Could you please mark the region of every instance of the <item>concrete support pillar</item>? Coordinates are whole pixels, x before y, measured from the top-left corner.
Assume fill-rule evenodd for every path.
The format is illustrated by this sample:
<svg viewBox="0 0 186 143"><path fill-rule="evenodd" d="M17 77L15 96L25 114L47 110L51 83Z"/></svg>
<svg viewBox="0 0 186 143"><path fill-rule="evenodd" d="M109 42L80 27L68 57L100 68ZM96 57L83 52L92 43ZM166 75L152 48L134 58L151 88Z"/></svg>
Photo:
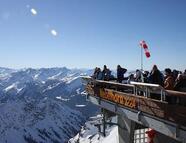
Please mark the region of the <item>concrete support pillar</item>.
<svg viewBox="0 0 186 143"><path fill-rule="evenodd" d="M155 138L154 139L154 143L163 143L161 142L166 143L182 143L180 142L179 142L173 139L158 132L157 131Z"/></svg>
<svg viewBox="0 0 186 143"><path fill-rule="evenodd" d="M134 136L135 126L135 122L132 121L127 118L120 115L118 115L118 129L119 143L134 143Z"/></svg>

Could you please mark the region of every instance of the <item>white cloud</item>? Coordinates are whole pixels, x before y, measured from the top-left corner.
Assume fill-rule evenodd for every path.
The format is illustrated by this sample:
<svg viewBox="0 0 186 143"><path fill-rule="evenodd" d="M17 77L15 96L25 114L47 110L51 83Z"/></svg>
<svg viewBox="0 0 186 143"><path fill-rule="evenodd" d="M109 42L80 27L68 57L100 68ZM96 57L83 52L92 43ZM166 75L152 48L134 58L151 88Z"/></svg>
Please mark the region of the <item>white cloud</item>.
<svg viewBox="0 0 186 143"><path fill-rule="evenodd" d="M30 10L33 15L37 15L37 11L33 8Z"/></svg>
<svg viewBox="0 0 186 143"><path fill-rule="evenodd" d="M57 30L52 29L54 30L51 30L51 34L54 36L57 36L59 34L55 31Z"/></svg>

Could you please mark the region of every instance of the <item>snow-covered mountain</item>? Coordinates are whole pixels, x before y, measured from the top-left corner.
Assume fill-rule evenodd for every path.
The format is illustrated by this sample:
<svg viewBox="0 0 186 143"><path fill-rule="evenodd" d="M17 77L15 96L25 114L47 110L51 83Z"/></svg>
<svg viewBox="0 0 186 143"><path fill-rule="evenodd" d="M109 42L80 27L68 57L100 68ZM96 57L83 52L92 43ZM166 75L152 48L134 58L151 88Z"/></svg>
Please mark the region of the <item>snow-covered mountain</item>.
<svg viewBox="0 0 186 143"><path fill-rule="evenodd" d="M73 110L68 107L46 97L46 98L36 101L33 99L24 99L24 101L20 100L7 102L0 105L0 133L1 131L0 138L0 143L11 143L18 142L16 143L32 142L36 143L45 142L53 142L58 143L65 142L72 136L77 133L84 121L84 119L81 113Z"/></svg>
<svg viewBox="0 0 186 143"><path fill-rule="evenodd" d="M21 143L65 143L78 132L85 121L85 119L95 114L98 108L86 101L85 95L84 88L81 82L81 76L91 72L90 71L74 69L72 70L65 68L56 68L26 69L16 70L0 68L0 114L0 143L12 143L16 142Z"/></svg>

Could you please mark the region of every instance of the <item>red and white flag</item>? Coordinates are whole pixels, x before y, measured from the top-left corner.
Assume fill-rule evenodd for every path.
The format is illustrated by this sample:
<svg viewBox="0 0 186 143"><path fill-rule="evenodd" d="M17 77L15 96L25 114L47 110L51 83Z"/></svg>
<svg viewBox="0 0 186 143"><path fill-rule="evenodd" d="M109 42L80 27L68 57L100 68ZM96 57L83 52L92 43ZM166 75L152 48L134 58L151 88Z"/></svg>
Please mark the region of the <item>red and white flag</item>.
<svg viewBox="0 0 186 143"><path fill-rule="evenodd" d="M139 42L141 43L140 44L141 48L143 48L145 52L146 57L149 58L150 57L150 53L148 49L148 46L144 40L143 40Z"/></svg>

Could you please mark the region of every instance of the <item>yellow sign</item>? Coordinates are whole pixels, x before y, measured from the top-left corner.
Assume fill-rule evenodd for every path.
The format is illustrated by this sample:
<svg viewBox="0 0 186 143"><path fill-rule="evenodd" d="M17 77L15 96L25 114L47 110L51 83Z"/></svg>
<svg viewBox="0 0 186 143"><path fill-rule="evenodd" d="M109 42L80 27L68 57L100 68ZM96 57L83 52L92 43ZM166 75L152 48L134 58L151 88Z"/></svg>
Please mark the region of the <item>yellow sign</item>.
<svg viewBox="0 0 186 143"><path fill-rule="evenodd" d="M136 98L128 96L122 95L118 93L114 92L110 90L108 90L100 89L100 97L105 99L108 100L109 100L116 103L120 104L124 106L126 106L130 108L136 108L137 106Z"/></svg>

